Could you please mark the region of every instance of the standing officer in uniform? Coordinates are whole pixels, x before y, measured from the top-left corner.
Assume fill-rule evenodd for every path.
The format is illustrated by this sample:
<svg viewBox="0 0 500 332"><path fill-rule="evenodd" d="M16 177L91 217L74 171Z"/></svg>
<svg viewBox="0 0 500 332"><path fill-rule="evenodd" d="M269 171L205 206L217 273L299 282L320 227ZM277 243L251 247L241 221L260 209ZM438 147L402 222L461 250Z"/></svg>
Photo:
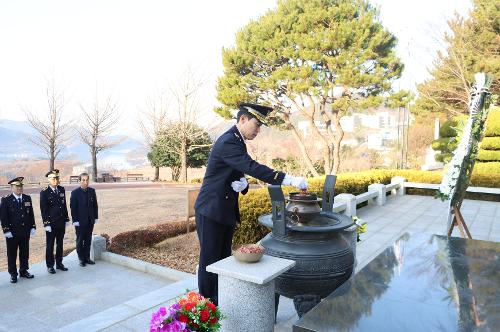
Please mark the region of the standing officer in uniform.
<svg viewBox="0 0 500 332"><path fill-rule="evenodd" d="M71 214L73 224L75 227L77 237L76 241L78 257L80 262L79 265L83 267L87 264L95 265L95 262L90 259L90 252L93 228L94 228L94 224L98 222L98 207L96 194L94 188L88 187L89 181L89 176L86 172L79 175L80 187L71 192L70 201Z"/></svg>
<svg viewBox="0 0 500 332"><path fill-rule="evenodd" d="M202 186L195 204L197 231L200 244L200 253L198 275L198 284L201 295L210 299L217 303L217 275L206 271L206 266L231 255L231 248L234 229L239 219L238 197L239 193L246 194L248 190L248 183L244 175L247 174L264 182L275 185L290 185L303 189L307 189L307 183L303 177L292 177L263 165L251 159L247 152L245 141L254 139L260 131L260 126L265 123L265 118L273 108L254 104L242 103L239 108L237 116L237 124L231 128L217 139L211 151Z"/></svg>
<svg viewBox="0 0 500 332"><path fill-rule="evenodd" d="M45 175L48 179L49 185L40 192L40 204L41 214L43 221L44 228L46 232L46 265L50 274L55 274L54 263L54 242L56 242L56 252L55 261L57 269L64 271L69 270L62 264L63 256L63 243L65 232L65 228L69 221L68 213L66 204L65 191L64 187L59 186L59 170L55 169Z"/></svg>
<svg viewBox="0 0 500 332"><path fill-rule="evenodd" d="M8 264L8 271L11 276L10 283L17 283L17 268L16 264L17 254L19 248L19 259L20 263L19 276L30 279L35 277L28 272L29 267L28 263L29 257L29 244L30 236L34 236L36 228L35 223L34 214L31 197L23 194L23 177L19 177L7 182L11 185L12 193L2 198L0 202L0 216L1 224L6 240Z"/></svg>

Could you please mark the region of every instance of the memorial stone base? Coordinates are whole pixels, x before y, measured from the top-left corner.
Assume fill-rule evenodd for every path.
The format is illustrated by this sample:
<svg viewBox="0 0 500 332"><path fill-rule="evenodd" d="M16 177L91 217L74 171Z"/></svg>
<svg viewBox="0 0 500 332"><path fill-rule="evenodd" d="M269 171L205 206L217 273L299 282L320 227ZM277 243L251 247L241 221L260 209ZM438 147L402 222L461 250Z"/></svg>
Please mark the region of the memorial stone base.
<svg viewBox="0 0 500 332"><path fill-rule="evenodd" d="M221 331L226 332L264 332L273 331L275 315L275 278L295 265L295 261L264 255L260 262L254 263L245 263L239 262L232 256L208 266L206 271L218 274L218 302L220 310L226 318L221 321Z"/></svg>

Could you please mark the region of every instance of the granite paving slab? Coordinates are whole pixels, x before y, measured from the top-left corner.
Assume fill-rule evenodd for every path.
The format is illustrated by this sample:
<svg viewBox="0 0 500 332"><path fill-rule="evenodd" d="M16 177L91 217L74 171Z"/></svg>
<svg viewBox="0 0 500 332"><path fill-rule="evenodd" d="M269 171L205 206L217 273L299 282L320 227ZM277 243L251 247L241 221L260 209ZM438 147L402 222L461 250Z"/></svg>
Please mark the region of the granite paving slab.
<svg viewBox="0 0 500 332"><path fill-rule="evenodd" d="M10 284L8 272L0 272L0 311L2 318L0 322L0 331L22 331L26 330L47 331L53 331L68 324L107 310L144 294L171 284L172 280L142 273L103 261L97 261L96 265L83 267L78 266L77 256L73 254L64 259L64 263L70 270L66 272L57 270L55 275L48 274L44 262L31 266L29 271L35 275L34 279L29 280L22 278L15 284ZM123 306L122 310L116 309L111 315L122 315L126 318L127 308ZM92 330L93 326L89 325L88 330Z"/></svg>

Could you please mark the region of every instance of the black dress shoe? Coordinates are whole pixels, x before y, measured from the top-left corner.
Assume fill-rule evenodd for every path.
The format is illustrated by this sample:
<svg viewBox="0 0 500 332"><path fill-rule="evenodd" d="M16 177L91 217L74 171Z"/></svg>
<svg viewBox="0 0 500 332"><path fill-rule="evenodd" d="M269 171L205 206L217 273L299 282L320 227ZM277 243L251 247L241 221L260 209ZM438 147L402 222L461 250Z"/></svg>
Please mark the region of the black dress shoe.
<svg viewBox="0 0 500 332"><path fill-rule="evenodd" d="M11 275L10 279L10 283L17 283L17 276L15 275Z"/></svg>
<svg viewBox="0 0 500 332"><path fill-rule="evenodd" d="M68 268L67 268L62 264L58 265L57 264L56 268L63 271L68 271Z"/></svg>
<svg viewBox="0 0 500 332"><path fill-rule="evenodd" d="M88 264L93 265L96 263L90 259L86 259L86 261L84 261Z"/></svg>
<svg viewBox="0 0 500 332"><path fill-rule="evenodd" d="M85 261L81 260L79 263L79 264L81 267L85 267L86 265Z"/></svg>
<svg viewBox="0 0 500 332"><path fill-rule="evenodd" d="M48 273L53 274L57 273L56 272L54 268L52 267L50 267L46 270L48 270Z"/></svg>
<svg viewBox="0 0 500 332"><path fill-rule="evenodd" d="M34 275L29 273L28 271L25 271L20 273L20 277L21 277L25 278L30 279L34 278Z"/></svg>

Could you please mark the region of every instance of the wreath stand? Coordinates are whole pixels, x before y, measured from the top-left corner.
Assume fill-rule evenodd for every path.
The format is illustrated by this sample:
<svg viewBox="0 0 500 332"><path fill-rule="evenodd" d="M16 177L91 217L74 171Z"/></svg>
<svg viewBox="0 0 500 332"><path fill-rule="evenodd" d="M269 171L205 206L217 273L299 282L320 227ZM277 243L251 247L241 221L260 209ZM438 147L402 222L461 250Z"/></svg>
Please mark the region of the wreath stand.
<svg viewBox="0 0 500 332"><path fill-rule="evenodd" d="M451 222L449 222L449 224L447 236L450 237L452 233L455 226L458 226L458 228L463 239L467 236L467 238L472 239L472 237L467 226L463 217L460 211L461 201L460 204L450 207L449 214L449 221L451 218Z"/></svg>
<svg viewBox="0 0 500 332"><path fill-rule="evenodd" d="M479 142L481 140L490 102L490 98L491 94L488 90L492 83L494 77L481 73L475 73L475 87L470 91L469 118L464 131L466 133L459 144L450 163L453 170L445 174L442 181L442 185L445 184L445 191L448 192L447 188L451 188L451 193L444 194L440 190L437 196L443 200L449 199L447 232L447 236L450 237L455 226L458 226L462 238L472 239L471 235L460 210L467 188L469 184L475 161ZM464 153L456 153L458 151Z"/></svg>

